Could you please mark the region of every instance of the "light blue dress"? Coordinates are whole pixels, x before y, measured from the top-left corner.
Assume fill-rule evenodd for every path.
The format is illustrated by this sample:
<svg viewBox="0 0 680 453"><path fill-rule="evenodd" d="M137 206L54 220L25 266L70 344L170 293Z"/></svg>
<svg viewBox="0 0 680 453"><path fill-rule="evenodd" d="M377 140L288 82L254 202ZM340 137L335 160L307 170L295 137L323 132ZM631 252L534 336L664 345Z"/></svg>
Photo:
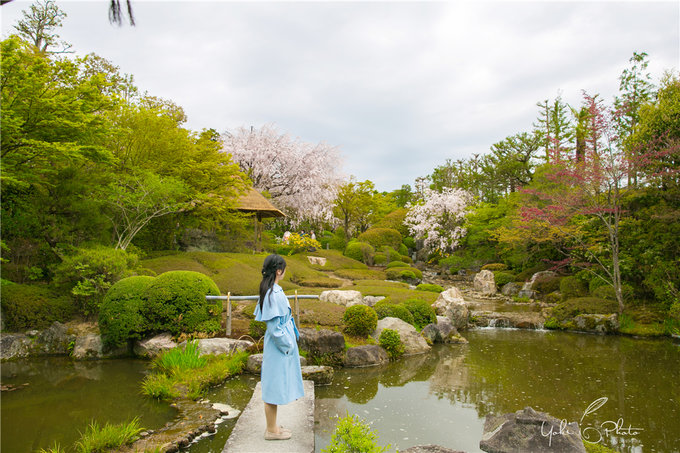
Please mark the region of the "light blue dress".
<svg viewBox="0 0 680 453"><path fill-rule="evenodd" d="M304 396L303 386L297 340L299 333L293 319L290 305L282 289L278 284L274 284L272 288L265 296L262 310L261 311L259 301L254 312L256 321L264 321L267 325L264 342L263 360L261 374L262 400L267 403L278 405L286 404Z"/></svg>

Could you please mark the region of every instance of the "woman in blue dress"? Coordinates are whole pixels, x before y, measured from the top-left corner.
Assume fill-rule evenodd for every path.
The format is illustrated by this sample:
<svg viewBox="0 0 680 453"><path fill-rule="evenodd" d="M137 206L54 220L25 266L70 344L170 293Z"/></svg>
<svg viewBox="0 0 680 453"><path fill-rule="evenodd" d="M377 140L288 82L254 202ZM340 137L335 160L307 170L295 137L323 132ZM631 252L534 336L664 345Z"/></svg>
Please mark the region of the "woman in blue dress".
<svg viewBox="0 0 680 453"><path fill-rule="evenodd" d="M299 333L292 316L292 312L287 298L278 284L285 274L286 262L280 255L272 254L265 258L262 270L262 280L259 291L259 300L254 312L256 320L266 322L266 327L261 375L262 398L264 403L267 427L265 433L265 440L284 440L291 438L291 432L277 425L277 406L289 403L304 396L303 386L297 340Z"/></svg>

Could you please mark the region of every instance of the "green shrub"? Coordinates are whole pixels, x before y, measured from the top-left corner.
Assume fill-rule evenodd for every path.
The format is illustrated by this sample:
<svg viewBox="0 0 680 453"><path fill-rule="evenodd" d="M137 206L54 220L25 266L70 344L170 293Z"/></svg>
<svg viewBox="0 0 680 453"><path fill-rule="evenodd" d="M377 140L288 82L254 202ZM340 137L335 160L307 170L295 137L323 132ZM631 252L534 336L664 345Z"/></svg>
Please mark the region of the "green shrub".
<svg viewBox="0 0 680 453"><path fill-rule="evenodd" d="M408 323L409 324L414 325L415 321L413 315L404 305L400 304L394 304L387 301L380 301L374 305L374 309L376 312L378 319L382 319L386 317L392 317L400 319Z"/></svg>
<svg viewBox="0 0 680 453"><path fill-rule="evenodd" d="M370 428L368 424L355 415L349 415L339 420L337 424L328 446L321 450L322 453L382 453L388 451L390 445L383 447L379 447L376 442L378 437Z"/></svg>
<svg viewBox="0 0 680 453"><path fill-rule="evenodd" d="M72 318L75 313L75 308L72 302L68 297L56 294L42 286L17 284L3 280L1 291L1 303L5 326L8 331L21 331L29 329L43 329L48 327L55 321L65 322Z"/></svg>
<svg viewBox="0 0 680 453"><path fill-rule="evenodd" d="M413 260L407 255L402 255L400 258L402 262L408 263L409 264L413 263Z"/></svg>
<svg viewBox="0 0 680 453"><path fill-rule="evenodd" d="M391 360L395 360L402 356L404 352L404 346L397 331L390 329L383 329L379 337L379 345L384 349L385 349L390 359Z"/></svg>
<svg viewBox="0 0 680 453"><path fill-rule="evenodd" d="M434 284L421 284L417 285L416 290L425 291L427 291L439 293L443 292L444 288L442 286Z"/></svg>
<svg viewBox="0 0 680 453"><path fill-rule="evenodd" d="M404 242L400 243L398 249L398 253L401 255L408 255L408 250L407 246L402 243Z"/></svg>
<svg viewBox="0 0 680 453"><path fill-rule="evenodd" d="M552 276L545 275L547 276L542 276L536 279L532 285L532 289L544 295L559 290L562 277Z"/></svg>
<svg viewBox="0 0 680 453"><path fill-rule="evenodd" d="M607 285L596 286L594 290L590 292L593 297L612 300L616 300L616 294L613 286L605 284ZM633 297L634 293L633 287L627 284L622 284L622 293L625 300L629 300Z"/></svg>
<svg viewBox="0 0 680 453"><path fill-rule="evenodd" d="M398 249L402 241L402 235L397 230L390 228L370 228L362 233L357 238L359 241L368 243L376 249L378 249L384 246L388 246L396 250Z"/></svg>
<svg viewBox="0 0 680 453"><path fill-rule="evenodd" d="M386 275L388 280L397 280L422 279L422 273L419 269L411 267L406 268L402 267L386 269Z"/></svg>
<svg viewBox="0 0 680 453"><path fill-rule="evenodd" d="M116 449L125 445L130 444L135 441L143 430L139 423L139 418L135 417L131 422L119 424L112 424L108 423L100 427L96 421L92 422L81 436L80 440L76 444L76 448L79 453L88 453L109 451L111 449Z"/></svg>
<svg viewBox="0 0 680 453"><path fill-rule="evenodd" d="M96 313L105 294L112 285L122 278L129 276L131 272L138 264L138 255L124 250L109 247L100 246L92 248L83 248L77 249L75 254L64 257L61 263L54 270L54 283L66 287L79 301L81 311L86 315Z"/></svg>
<svg viewBox="0 0 680 453"><path fill-rule="evenodd" d="M499 271L503 271L507 269L507 265L502 263L489 263L481 267L481 270Z"/></svg>
<svg viewBox="0 0 680 453"><path fill-rule="evenodd" d="M105 344L111 348L123 345L130 339L138 339L142 337L146 323L141 313L144 302L142 295L154 278L147 276L135 276L121 279L109 289L102 302L99 313L99 327Z"/></svg>
<svg viewBox="0 0 680 453"><path fill-rule="evenodd" d="M198 340L188 341L184 348L178 347L162 352L159 356L154 359L152 363L152 367L159 372L169 376L185 371L203 367L207 364L207 358L201 356Z"/></svg>
<svg viewBox="0 0 680 453"><path fill-rule="evenodd" d="M413 325L419 330L429 324L437 322L435 310L431 306L429 303L420 299L409 299L404 302L404 305L409 311L413 315L414 321Z"/></svg>
<svg viewBox="0 0 680 453"><path fill-rule="evenodd" d="M559 286L560 292L562 295L563 299L567 299L577 297L582 297L587 295L588 291L586 286L581 280L577 278L572 276L568 276L563 278L560 282Z"/></svg>
<svg viewBox="0 0 680 453"><path fill-rule="evenodd" d="M544 328L553 330L561 328L558 320L554 317L551 317L546 320L544 324Z"/></svg>
<svg viewBox="0 0 680 453"><path fill-rule="evenodd" d="M399 231L402 236L408 236L408 229L404 223L405 216L407 215L408 211L406 208L399 208L394 211L390 213L385 216L372 227L379 228L390 228Z"/></svg>
<svg viewBox="0 0 680 453"><path fill-rule="evenodd" d="M416 248L416 244L414 238L410 237L404 237L403 242L403 244L407 246L410 249L414 249Z"/></svg>
<svg viewBox="0 0 680 453"><path fill-rule="evenodd" d="M383 265L387 264L388 259L386 255L380 252L375 254L373 257L373 264L376 265Z"/></svg>
<svg viewBox="0 0 680 453"><path fill-rule="evenodd" d="M363 305L355 305L347 308L343 316L343 321L345 325L345 332L351 335L362 337L368 337L376 328L378 318L376 312L370 307Z"/></svg>
<svg viewBox="0 0 680 453"><path fill-rule="evenodd" d="M387 269L389 269L397 267L410 267L409 264L406 263L402 261L392 261L387 265Z"/></svg>
<svg viewBox="0 0 680 453"><path fill-rule="evenodd" d="M212 279L201 273L190 271L170 271L159 275L146 289L143 296L145 301L142 312L146 320L149 331L168 331L175 335L184 332L188 333L202 330L206 322L211 320L212 315L205 297L207 295L220 295L219 289Z"/></svg>
<svg viewBox="0 0 680 453"><path fill-rule="evenodd" d="M265 335L266 329L266 322L257 321L251 318L249 325L249 334L252 338L256 340L261 338Z"/></svg>
<svg viewBox="0 0 680 453"><path fill-rule="evenodd" d="M328 242L329 247L335 250L344 251L347 245L347 242L345 236L344 228L338 227L332 237Z"/></svg>
<svg viewBox="0 0 680 453"><path fill-rule="evenodd" d="M605 286L611 286L609 283L602 278L598 277L594 277L589 280L588 287L588 289L589 293L593 294L596 289Z"/></svg>
<svg viewBox="0 0 680 453"><path fill-rule="evenodd" d="M613 301L591 297L580 297L576 298L570 298L554 307L552 313L559 320L563 320L575 317L580 314L607 314L616 313L618 309L617 303Z"/></svg>
<svg viewBox="0 0 680 453"><path fill-rule="evenodd" d="M280 255L285 256L289 255L293 251L293 247L291 245L283 244L276 244L272 246L272 252L277 254Z"/></svg>
<svg viewBox="0 0 680 453"><path fill-rule="evenodd" d="M373 255L375 251L374 247L367 243L358 241L350 241L345 248L344 255L351 258L364 263L370 264Z"/></svg>
<svg viewBox="0 0 680 453"><path fill-rule="evenodd" d="M545 302L548 303L554 304L559 303L562 299L561 294L558 292L554 292L547 294L544 299Z"/></svg>
<svg viewBox="0 0 680 453"><path fill-rule="evenodd" d="M497 271L493 271L495 282L498 288L502 288L505 284L516 281L515 280L515 276L512 274L507 272Z"/></svg>

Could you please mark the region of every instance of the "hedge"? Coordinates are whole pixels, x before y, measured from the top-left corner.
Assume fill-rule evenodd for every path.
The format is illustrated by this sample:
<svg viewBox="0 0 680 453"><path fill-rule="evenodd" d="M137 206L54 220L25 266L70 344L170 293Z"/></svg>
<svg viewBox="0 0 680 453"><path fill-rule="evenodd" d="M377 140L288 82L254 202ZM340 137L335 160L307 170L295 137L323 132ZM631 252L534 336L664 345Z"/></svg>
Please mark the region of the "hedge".
<svg viewBox="0 0 680 453"><path fill-rule="evenodd" d="M374 247L369 244L365 242L357 241L350 241L345 248L344 255L348 257L364 263L369 264L375 251Z"/></svg>
<svg viewBox="0 0 680 453"><path fill-rule="evenodd" d="M375 311L370 307L360 304L348 307L343 316L343 321L345 325L345 332L351 335L362 337L367 337L376 329L377 325L378 317Z"/></svg>
<svg viewBox="0 0 680 453"><path fill-rule="evenodd" d="M133 276L121 280L112 286L106 294L101 305L99 315L99 327L105 344L112 348L125 344L129 339L141 339L145 331L147 323L141 312L144 305L143 295L148 286L154 281L154 277L144 276Z"/></svg>
<svg viewBox="0 0 680 453"><path fill-rule="evenodd" d="M435 310L434 310L429 303L420 299L409 299L403 304L413 316L414 320L414 326L419 330L429 324L437 322Z"/></svg>
<svg viewBox="0 0 680 453"><path fill-rule="evenodd" d="M396 250L398 249L402 241L402 235L396 229L388 228L370 228L359 235L357 239L362 242L370 243L374 248L378 249L384 246L388 246Z"/></svg>
<svg viewBox="0 0 680 453"><path fill-rule="evenodd" d="M70 320L76 311L72 301L68 297L56 294L43 286L18 284L3 280L1 287L1 304L6 331L23 331L29 329L43 329L48 327L56 321L63 322Z"/></svg>
<svg viewBox="0 0 680 453"><path fill-rule="evenodd" d="M408 323L409 324L414 325L415 321L413 315L404 305L400 304L393 304L386 301L380 301L373 307L378 317L378 319L382 319L386 317L392 317L400 319Z"/></svg>

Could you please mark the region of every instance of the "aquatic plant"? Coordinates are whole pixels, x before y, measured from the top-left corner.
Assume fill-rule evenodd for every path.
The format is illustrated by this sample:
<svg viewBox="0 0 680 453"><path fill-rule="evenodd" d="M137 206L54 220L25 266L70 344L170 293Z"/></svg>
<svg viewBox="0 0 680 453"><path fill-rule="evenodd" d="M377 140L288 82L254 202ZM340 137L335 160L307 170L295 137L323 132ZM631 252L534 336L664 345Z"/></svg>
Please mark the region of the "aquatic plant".
<svg viewBox="0 0 680 453"><path fill-rule="evenodd" d="M201 356L198 340L188 341L185 348L174 348L163 352L153 361L152 366L160 372L169 375L175 374L183 371L202 367L207 364L207 359Z"/></svg>
<svg viewBox="0 0 680 453"><path fill-rule="evenodd" d="M108 423L100 427L96 421L92 421L84 433L81 433L81 438L76 444L76 450L80 453L97 453L107 451L108 449L117 448L132 443L144 429L140 426L138 416L127 423L115 424Z"/></svg>
<svg viewBox="0 0 680 453"><path fill-rule="evenodd" d="M351 415L347 414L346 417L339 419L336 425L335 431L328 446L320 451L323 453L381 453L387 451L391 446L379 447L376 442L378 437L376 433L370 429L369 425L355 414Z"/></svg>

